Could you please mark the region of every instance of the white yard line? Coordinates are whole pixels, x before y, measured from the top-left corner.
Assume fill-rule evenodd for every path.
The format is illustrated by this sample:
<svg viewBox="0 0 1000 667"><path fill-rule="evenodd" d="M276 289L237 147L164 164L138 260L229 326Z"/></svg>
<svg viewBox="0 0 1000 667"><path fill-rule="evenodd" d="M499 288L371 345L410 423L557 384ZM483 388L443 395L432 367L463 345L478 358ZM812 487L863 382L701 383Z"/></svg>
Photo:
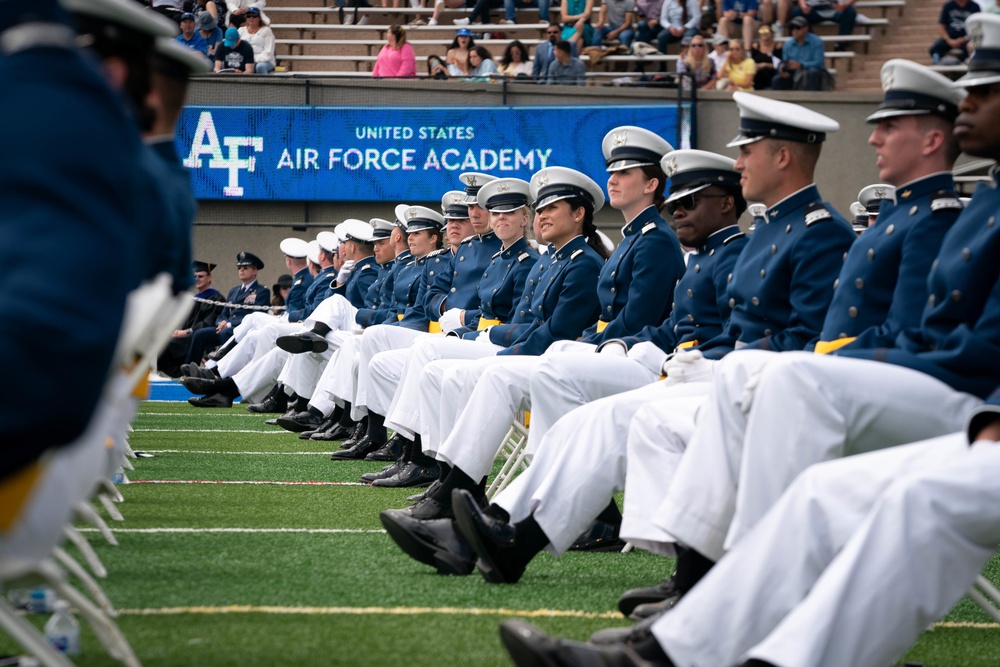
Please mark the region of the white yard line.
<svg viewBox="0 0 1000 667"><path fill-rule="evenodd" d="M265 485L288 486L347 486L366 487L370 485L359 482L308 481L281 481L259 480L139 480L132 479L127 484L156 484L221 485Z"/></svg>
<svg viewBox="0 0 1000 667"><path fill-rule="evenodd" d="M216 534L231 533L240 534L257 533L262 534L285 533L318 534L377 534L386 532L380 529L344 529L322 528L210 528L164 527L162 528L112 528L112 532L118 534ZM98 532L98 528L81 527L80 532Z"/></svg>

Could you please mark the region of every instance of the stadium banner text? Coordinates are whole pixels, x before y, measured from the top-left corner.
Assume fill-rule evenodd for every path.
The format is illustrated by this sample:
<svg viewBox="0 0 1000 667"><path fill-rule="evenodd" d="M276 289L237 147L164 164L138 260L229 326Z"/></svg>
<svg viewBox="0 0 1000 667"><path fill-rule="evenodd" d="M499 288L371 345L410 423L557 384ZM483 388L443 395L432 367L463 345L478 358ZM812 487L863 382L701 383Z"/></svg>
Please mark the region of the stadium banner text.
<svg viewBox="0 0 1000 667"><path fill-rule="evenodd" d="M452 108L228 107L186 107L178 126L176 144L183 165L193 171L193 188L196 199L355 201L435 201L447 191L462 188L458 175L468 170L528 180L533 173L547 166L563 166L581 170L603 185L606 179L600 141L609 130L622 125L635 125L652 130L673 144L677 138L678 108L674 104L653 106Z"/></svg>

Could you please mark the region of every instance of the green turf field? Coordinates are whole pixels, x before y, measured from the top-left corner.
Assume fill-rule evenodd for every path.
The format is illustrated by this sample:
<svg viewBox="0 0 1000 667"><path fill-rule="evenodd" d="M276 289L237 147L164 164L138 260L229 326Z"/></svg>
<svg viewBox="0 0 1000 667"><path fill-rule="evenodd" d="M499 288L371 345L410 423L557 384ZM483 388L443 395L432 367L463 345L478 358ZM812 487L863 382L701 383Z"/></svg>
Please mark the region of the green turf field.
<svg viewBox="0 0 1000 667"><path fill-rule="evenodd" d="M444 577L405 556L382 531L376 514L382 509L402 506L413 491L372 488L355 484L361 472L378 469L381 464L329 461L329 443L302 441L236 406L230 410L198 410L180 403L144 403L131 440L134 449L155 453L155 458L136 460L131 485L122 486L124 523L111 522L121 546L106 545L95 532L87 535L111 573L104 588L121 612L119 622L145 666L310 665L509 665L495 629L502 618L527 615L548 632L583 639L598 628L629 623L614 611L617 597L627 587L653 584L671 572L671 561L645 553L571 554L557 560L544 553L533 562L519 585L488 585L478 576ZM936 666L981 667L1000 665L1000 628L966 599L944 621L921 639L906 659ZM87 630L79 665L115 665ZM994 559L986 574L1000 583L1000 559ZM0 655L14 650L9 640L0 635Z"/></svg>

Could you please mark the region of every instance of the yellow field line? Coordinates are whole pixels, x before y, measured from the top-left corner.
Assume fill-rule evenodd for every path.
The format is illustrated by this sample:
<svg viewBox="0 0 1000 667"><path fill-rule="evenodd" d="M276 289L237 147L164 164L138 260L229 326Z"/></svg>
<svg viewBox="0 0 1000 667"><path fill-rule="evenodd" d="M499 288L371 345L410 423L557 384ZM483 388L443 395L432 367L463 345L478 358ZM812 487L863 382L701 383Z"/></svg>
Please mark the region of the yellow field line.
<svg viewBox="0 0 1000 667"><path fill-rule="evenodd" d="M425 614L539 617L550 617L623 619L619 612L585 612L581 611L548 609L533 610L439 607L294 607L272 606L230 605L217 607L209 606L200 606L130 609L118 609L121 615L158 615L247 613L270 614L333 615L421 615Z"/></svg>
<svg viewBox="0 0 1000 667"><path fill-rule="evenodd" d="M121 615L147 616L191 614L234 614L339 615L384 615L397 616L434 614L443 615L514 616L528 618L575 618L624 620L619 612L590 612L552 609L522 610L502 608L414 607L302 607L230 605L226 606L197 606L130 609L118 609ZM993 630L1000 629L1000 623L940 622L933 625L932 629L980 629Z"/></svg>

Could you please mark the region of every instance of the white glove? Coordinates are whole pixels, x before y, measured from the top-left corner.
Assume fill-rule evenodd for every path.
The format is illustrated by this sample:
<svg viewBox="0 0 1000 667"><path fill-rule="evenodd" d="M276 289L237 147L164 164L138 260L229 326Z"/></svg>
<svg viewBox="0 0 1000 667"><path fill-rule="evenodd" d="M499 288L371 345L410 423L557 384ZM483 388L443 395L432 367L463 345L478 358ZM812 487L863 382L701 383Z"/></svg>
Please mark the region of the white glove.
<svg viewBox="0 0 1000 667"><path fill-rule="evenodd" d="M704 358L701 352L695 348L678 352L664 364L663 371L672 383L706 382L711 381L714 372L715 362Z"/></svg>
<svg viewBox="0 0 1000 667"><path fill-rule="evenodd" d="M490 337L490 329L493 327L487 327L486 329L482 330L476 338L476 342L481 343L487 343L492 344Z"/></svg>
<svg viewBox="0 0 1000 667"><path fill-rule="evenodd" d="M464 314L464 310L456 308L452 308L443 313L438 320L443 332L450 332L463 326L462 319Z"/></svg>
<svg viewBox="0 0 1000 667"><path fill-rule="evenodd" d="M353 260L346 260L337 275L337 283L342 285L347 281L353 271L356 262Z"/></svg>
<svg viewBox="0 0 1000 667"><path fill-rule="evenodd" d="M628 351L624 344L620 341L614 340L610 340L601 344L596 351L600 354L602 354L613 357L625 358L628 354Z"/></svg>
<svg viewBox="0 0 1000 667"><path fill-rule="evenodd" d="M658 377L663 374L663 367L668 358L669 354L651 342L645 341L636 344L629 349L627 357L645 367L653 374Z"/></svg>

